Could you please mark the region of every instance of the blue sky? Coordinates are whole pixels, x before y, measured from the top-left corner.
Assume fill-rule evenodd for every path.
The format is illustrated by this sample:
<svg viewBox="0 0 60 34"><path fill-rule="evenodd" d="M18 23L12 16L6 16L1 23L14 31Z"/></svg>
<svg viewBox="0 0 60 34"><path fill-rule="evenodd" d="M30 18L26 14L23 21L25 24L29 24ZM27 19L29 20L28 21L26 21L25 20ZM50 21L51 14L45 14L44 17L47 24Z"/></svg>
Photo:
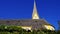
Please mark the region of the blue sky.
<svg viewBox="0 0 60 34"><path fill-rule="evenodd" d="M32 18L32 14L34 2L34 0L0 0L0 19L31 19ZM56 21L60 20L60 0L36 0L36 2L38 13L40 17L41 18L45 19L47 21L54 26L55 26L56 29L58 29L58 22Z"/></svg>

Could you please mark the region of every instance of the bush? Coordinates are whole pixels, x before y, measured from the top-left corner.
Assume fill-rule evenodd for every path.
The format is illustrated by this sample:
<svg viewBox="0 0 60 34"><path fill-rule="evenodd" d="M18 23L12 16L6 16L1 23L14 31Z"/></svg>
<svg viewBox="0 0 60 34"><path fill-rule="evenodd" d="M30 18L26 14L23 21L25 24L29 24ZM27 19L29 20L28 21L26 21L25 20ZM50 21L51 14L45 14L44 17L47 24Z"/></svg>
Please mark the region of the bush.
<svg viewBox="0 0 60 34"><path fill-rule="evenodd" d="M5 25L0 25L0 34L60 34L60 30L56 31L46 30L32 30L32 32L28 31L27 31L23 29L19 26L20 27L16 26L12 26L14 25L9 26Z"/></svg>
<svg viewBox="0 0 60 34"><path fill-rule="evenodd" d="M10 34L10 32L0 32L0 34Z"/></svg>

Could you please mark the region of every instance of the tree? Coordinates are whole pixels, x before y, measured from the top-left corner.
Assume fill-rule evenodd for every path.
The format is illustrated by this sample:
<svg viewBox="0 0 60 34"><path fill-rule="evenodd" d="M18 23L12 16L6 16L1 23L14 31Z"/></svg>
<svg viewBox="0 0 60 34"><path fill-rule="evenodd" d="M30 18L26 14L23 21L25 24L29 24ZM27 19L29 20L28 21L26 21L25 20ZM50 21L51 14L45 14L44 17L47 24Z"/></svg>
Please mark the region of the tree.
<svg viewBox="0 0 60 34"><path fill-rule="evenodd" d="M58 22L58 30L60 30L60 19Z"/></svg>

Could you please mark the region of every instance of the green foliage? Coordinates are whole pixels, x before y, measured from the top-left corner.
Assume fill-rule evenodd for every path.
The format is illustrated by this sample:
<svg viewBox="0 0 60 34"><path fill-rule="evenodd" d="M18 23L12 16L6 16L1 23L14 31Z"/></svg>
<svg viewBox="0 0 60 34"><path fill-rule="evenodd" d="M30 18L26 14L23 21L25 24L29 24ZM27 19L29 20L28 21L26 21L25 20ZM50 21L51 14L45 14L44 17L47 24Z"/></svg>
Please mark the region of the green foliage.
<svg viewBox="0 0 60 34"><path fill-rule="evenodd" d="M4 25L0 25L0 34L60 34L60 30L56 31L46 30L32 30L32 32L28 31L27 31L23 29L19 26L20 27L12 25L10 26Z"/></svg>
<svg viewBox="0 0 60 34"><path fill-rule="evenodd" d="M10 34L10 32L0 32L0 34Z"/></svg>

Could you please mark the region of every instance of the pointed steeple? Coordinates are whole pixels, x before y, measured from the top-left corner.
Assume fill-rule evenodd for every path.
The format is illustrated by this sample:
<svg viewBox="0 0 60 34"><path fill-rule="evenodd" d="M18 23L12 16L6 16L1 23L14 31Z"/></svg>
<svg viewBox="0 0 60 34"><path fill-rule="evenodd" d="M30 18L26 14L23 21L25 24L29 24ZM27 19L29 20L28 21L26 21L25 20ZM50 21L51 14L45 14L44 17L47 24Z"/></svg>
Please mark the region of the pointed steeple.
<svg viewBox="0 0 60 34"><path fill-rule="evenodd" d="M39 17L37 11L36 4L35 0L34 1L34 6L33 10L32 19L39 19Z"/></svg>

